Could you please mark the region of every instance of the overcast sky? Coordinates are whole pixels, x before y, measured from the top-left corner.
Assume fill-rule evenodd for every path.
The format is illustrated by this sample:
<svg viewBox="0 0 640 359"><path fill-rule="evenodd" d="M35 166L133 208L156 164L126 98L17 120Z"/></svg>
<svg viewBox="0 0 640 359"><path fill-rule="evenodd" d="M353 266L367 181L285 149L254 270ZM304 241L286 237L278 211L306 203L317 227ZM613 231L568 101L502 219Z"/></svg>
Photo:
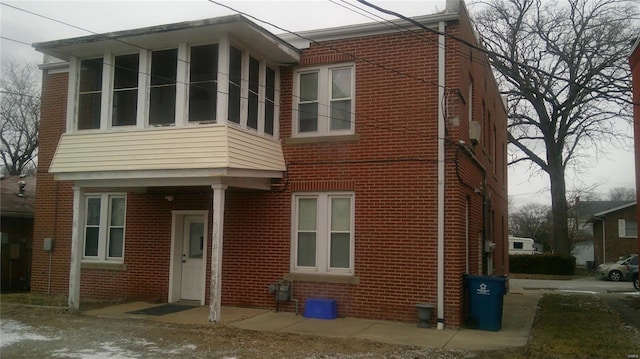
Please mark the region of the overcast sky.
<svg viewBox="0 0 640 359"><path fill-rule="evenodd" d="M6 1L0 0L0 33L3 38L0 43L0 61L26 61L40 63L43 56L25 44L33 43L162 24L228 15L235 12L208 1ZM339 0L312 1L220 1L224 4L290 31L306 30L374 21L378 19ZM602 149L607 152L597 157L593 154L593 167L584 168L578 173L571 171L567 173L567 185L569 190L597 185L596 191L606 198L610 188L618 187L635 188L633 147L616 144ZM509 196L516 206L531 202L550 204L548 175L532 173L525 164L509 168ZM445 1L389 1L371 0L375 4L407 16L430 14L445 8ZM632 127L621 120L617 127L621 133L632 134ZM260 22L263 27L277 34L283 32ZM390 19L391 17L366 8L366 10ZM348 2L362 8L366 7L354 2Z"/></svg>

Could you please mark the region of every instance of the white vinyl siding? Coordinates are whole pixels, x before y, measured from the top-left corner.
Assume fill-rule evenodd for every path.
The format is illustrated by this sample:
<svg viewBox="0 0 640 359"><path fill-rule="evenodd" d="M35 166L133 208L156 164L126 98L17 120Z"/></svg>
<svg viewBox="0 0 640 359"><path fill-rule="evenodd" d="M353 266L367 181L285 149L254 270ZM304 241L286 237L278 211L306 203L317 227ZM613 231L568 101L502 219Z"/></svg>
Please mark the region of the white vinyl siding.
<svg viewBox="0 0 640 359"><path fill-rule="evenodd" d="M286 170L281 146L279 142L249 133L233 127L211 124L196 127L168 128L120 132L81 133L66 134L61 137L50 168L51 173L66 173L79 172L173 169L206 169L231 168L282 171Z"/></svg>

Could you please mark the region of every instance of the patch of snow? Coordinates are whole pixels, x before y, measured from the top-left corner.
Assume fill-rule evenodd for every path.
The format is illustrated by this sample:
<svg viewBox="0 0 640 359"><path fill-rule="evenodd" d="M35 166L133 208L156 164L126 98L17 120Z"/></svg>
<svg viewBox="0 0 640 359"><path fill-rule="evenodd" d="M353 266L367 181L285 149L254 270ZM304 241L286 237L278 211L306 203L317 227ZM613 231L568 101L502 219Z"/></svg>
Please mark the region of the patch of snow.
<svg viewBox="0 0 640 359"><path fill-rule="evenodd" d="M58 338L53 338L33 333L34 329L32 327L13 320L0 320L0 348L25 340L41 340L46 341L60 339Z"/></svg>

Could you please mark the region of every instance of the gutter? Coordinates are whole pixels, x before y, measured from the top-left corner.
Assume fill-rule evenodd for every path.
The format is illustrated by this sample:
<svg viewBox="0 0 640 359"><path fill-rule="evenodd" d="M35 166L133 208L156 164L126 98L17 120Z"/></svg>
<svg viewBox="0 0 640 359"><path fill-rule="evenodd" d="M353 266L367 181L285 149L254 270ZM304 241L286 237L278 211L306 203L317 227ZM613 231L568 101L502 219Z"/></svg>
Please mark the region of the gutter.
<svg viewBox="0 0 640 359"><path fill-rule="evenodd" d="M437 227L437 330L444 330L444 231L444 207L445 173L444 161L445 157L444 148L445 129L444 116L444 111L442 106L438 105L438 172L437 176L438 182ZM445 21L439 22L439 30L441 34L438 37L438 99L444 99L445 73L445 39L444 35L445 27Z"/></svg>

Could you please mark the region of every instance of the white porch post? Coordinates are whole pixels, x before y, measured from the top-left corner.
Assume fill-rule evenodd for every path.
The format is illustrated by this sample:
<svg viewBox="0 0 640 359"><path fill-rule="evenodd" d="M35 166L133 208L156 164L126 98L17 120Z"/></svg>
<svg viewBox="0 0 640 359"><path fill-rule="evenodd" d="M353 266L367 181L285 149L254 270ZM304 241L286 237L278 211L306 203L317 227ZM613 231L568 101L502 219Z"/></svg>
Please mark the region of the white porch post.
<svg viewBox="0 0 640 359"><path fill-rule="evenodd" d="M84 196L84 189L80 187L74 186L73 189L74 193L73 206L72 231L71 256L69 279L69 285L68 306L71 311L78 311L80 304L80 282L82 251L81 230L82 226L81 221L82 200Z"/></svg>
<svg viewBox="0 0 640 359"><path fill-rule="evenodd" d="M222 259L224 224L225 193L227 186L219 184L212 185L213 193L213 214L212 237L211 266L210 293L210 306L209 321L215 323L219 323L221 314L221 281Z"/></svg>

